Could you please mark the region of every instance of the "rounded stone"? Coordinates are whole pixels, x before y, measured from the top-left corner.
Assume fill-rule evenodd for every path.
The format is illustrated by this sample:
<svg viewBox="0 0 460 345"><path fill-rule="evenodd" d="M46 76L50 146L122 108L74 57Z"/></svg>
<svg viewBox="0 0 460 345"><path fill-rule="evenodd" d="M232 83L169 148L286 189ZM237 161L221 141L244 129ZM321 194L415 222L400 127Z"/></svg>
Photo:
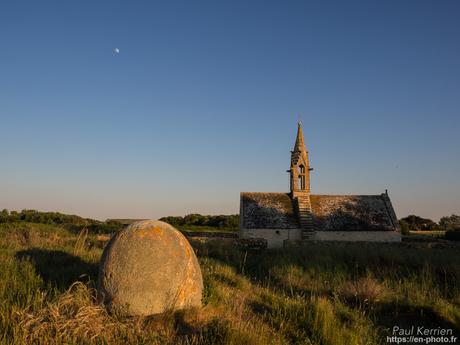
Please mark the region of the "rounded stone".
<svg viewBox="0 0 460 345"><path fill-rule="evenodd" d="M98 283L98 298L109 310L129 315L149 315L161 313L166 311L201 306L203 283L199 264L192 248L186 238L177 230L165 222L148 220L134 223L115 235L105 247L100 264Z"/></svg>

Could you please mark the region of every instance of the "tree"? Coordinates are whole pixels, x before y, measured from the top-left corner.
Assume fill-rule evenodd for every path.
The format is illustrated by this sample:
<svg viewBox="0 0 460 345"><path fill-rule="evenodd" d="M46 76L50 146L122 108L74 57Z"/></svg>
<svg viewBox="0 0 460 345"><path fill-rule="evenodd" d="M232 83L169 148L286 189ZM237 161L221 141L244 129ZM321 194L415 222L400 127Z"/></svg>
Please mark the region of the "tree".
<svg viewBox="0 0 460 345"><path fill-rule="evenodd" d="M415 215L410 215L406 217L401 219L401 220L406 221L408 225L410 230L433 230L437 228L438 227L436 223L430 219L426 219Z"/></svg>
<svg viewBox="0 0 460 345"><path fill-rule="evenodd" d="M199 214L189 214L184 217L184 223L187 225L202 225L202 220L203 216Z"/></svg>
<svg viewBox="0 0 460 345"><path fill-rule="evenodd" d="M20 220L19 213L16 211L12 211L10 212L9 221L12 222L18 221Z"/></svg>
<svg viewBox="0 0 460 345"><path fill-rule="evenodd" d="M3 223L8 221L9 219L9 213L7 209L3 209L0 213L0 223Z"/></svg>
<svg viewBox="0 0 460 345"><path fill-rule="evenodd" d="M450 216L442 217L440 220L439 224L442 229L446 231L455 229L460 228L460 216L458 215L453 214Z"/></svg>
<svg viewBox="0 0 460 345"><path fill-rule="evenodd" d="M177 226L184 225L184 218L179 216L166 216L168 217L163 217L158 220L163 221L170 224L174 226Z"/></svg>
<svg viewBox="0 0 460 345"><path fill-rule="evenodd" d="M239 215L209 215L193 214L189 214L184 217L177 217L173 216L163 217L158 220L160 220L168 223L174 226L192 225L197 226L205 226L219 228L238 228L239 222Z"/></svg>

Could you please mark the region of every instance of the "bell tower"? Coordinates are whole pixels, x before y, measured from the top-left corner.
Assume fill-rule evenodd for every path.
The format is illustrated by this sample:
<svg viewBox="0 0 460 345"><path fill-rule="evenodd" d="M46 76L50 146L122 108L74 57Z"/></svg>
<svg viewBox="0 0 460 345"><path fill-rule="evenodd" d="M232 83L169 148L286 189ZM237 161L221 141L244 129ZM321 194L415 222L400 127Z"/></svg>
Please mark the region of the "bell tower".
<svg viewBox="0 0 460 345"><path fill-rule="evenodd" d="M291 162L289 171L290 175L290 193L298 218L302 240L310 240L315 238L315 234L310 196L310 172L311 170L308 157L308 152L305 147L304 138L302 130L302 125L299 121L296 140L293 151L291 151Z"/></svg>
<svg viewBox="0 0 460 345"><path fill-rule="evenodd" d="M299 196L308 196L310 193L310 170L312 170L309 165L308 152L305 147L304 138L302 130L302 125L299 121L298 126L297 135L293 151L291 151L291 159L290 170L287 171L290 173L290 187L291 197L295 198Z"/></svg>

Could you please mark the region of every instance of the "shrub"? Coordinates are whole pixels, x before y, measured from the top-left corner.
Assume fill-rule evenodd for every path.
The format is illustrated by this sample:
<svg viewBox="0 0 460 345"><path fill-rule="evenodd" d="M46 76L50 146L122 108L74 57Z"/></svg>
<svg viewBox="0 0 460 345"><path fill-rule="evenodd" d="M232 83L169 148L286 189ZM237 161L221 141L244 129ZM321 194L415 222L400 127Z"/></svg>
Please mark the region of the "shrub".
<svg viewBox="0 0 460 345"><path fill-rule="evenodd" d="M447 230L452 230L460 228L460 216L458 215L453 214L450 216L441 218L439 224L442 229Z"/></svg>
<svg viewBox="0 0 460 345"><path fill-rule="evenodd" d="M446 231L445 236L445 237L447 240L456 241L460 241L460 228L457 228L453 230Z"/></svg>
<svg viewBox="0 0 460 345"><path fill-rule="evenodd" d="M400 220L399 223L401 230L402 235L408 235L410 234L410 230L409 225L405 220Z"/></svg>
<svg viewBox="0 0 460 345"><path fill-rule="evenodd" d="M232 228L236 229L239 225L239 215L218 215L214 216L197 214L190 214L183 217L177 216L173 216L163 217L158 220L169 223L174 226L192 226L190 225L199 226L205 226L219 228Z"/></svg>

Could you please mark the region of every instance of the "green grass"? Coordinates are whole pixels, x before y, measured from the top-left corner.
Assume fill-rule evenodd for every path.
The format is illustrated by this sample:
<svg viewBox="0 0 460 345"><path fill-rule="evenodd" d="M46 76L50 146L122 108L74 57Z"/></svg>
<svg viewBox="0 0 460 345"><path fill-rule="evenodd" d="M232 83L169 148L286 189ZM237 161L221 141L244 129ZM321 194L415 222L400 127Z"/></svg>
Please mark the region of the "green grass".
<svg viewBox="0 0 460 345"><path fill-rule="evenodd" d="M74 234L57 226L22 223L0 224L0 344L320 344L324 345L357 344L383 344L389 328L395 325L417 325L453 328L456 335L460 335L460 275L459 250L454 248L432 249L427 247L390 244L352 244L312 243L300 248L254 252L243 252L229 240L191 241L200 260L205 286L202 308L143 318L123 317L109 314L95 302L95 282L97 278L98 262L104 245L103 238L86 233Z"/></svg>
<svg viewBox="0 0 460 345"><path fill-rule="evenodd" d="M447 231L443 230L431 230L429 231L410 231L410 236L416 236L433 238L444 238L445 232Z"/></svg>

